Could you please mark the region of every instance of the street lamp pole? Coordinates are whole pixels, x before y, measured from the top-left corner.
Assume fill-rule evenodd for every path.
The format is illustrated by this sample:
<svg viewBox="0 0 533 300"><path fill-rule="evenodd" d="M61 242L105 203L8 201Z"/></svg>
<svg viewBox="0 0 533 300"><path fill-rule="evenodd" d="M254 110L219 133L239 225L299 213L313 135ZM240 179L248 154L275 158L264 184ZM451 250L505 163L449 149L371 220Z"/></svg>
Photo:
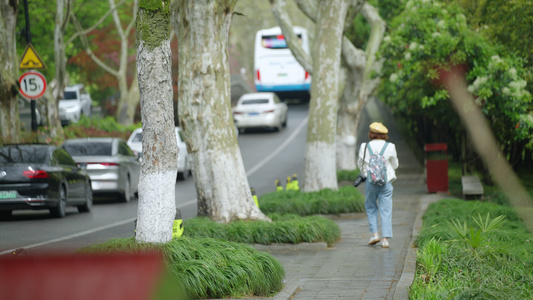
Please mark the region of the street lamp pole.
<svg viewBox="0 0 533 300"><path fill-rule="evenodd" d="M25 18L26 25L25 30L25 37L28 45L32 43L31 39L30 24L29 14L28 7L28 0L24 0ZM37 131L36 109L36 102L35 98L30 100L31 120L31 127L32 131Z"/></svg>

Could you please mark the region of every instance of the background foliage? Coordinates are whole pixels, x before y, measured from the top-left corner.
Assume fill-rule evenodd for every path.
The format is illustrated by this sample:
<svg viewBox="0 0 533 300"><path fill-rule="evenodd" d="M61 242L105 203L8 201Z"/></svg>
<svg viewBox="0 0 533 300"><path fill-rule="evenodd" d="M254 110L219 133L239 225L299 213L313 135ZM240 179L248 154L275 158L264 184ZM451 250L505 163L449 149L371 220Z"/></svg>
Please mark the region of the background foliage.
<svg viewBox="0 0 533 300"><path fill-rule="evenodd" d="M460 158L462 139L465 135L463 127L448 101L449 95L443 88L434 83L438 78L438 69L456 65L465 69L470 91L473 95L478 106L489 119L493 130L505 153L512 163L531 161L533 117L528 109L532 95L525 89L526 85L527 70L523 64L523 59L503 50L482 35L470 29L464 12L459 6L452 3L445 5L440 1L420 0L411 0L406 3L405 10L389 23L390 32L385 36L379 55L385 59L381 75L383 79L379 92L382 100L389 104L395 114L405 120L421 146L425 143L434 142L446 142L455 160Z"/></svg>

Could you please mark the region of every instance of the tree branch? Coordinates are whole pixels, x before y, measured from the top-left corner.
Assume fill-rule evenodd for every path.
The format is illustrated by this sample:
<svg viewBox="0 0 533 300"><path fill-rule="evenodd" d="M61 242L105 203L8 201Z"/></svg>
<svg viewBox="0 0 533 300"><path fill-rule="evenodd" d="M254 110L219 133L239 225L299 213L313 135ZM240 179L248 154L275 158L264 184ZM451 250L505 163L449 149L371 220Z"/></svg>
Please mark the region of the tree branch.
<svg viewBox="0 0 533 300"><path fill-rule="evenodd" d="M315 23L316 23L317 13L317 0L294 0L294 1L302 12L310 19Z"/></svg>
<svg viewBox="0 0 533 300"><path fill-rule="evenodd" d="M376 8L369 4L370 3L365 3L361 11L363 15L370 25L371 29L369 40L367 44L366 53L366 60L367 60L364 74L365 78L369 78L371 70L377 67L380 68L382 63L375 64L376 58L376 54L380 46L385 32L386 24L384 20L380 16Z"/></svg>
<svg viewBox="0 0 533 300"><path fill-rule="evenodd" d="M79 30L74 34L71 37L67 42L66 45L67 45L73 42L75 38L76 38L81 35L85 35L93 30L98 26L115 10L121 5L125 2L125 0L121 0L118 4L113 7L107 12L92 26L85 30ZM75 17L73 13L69 13L71 17ZM82 28L81 25L80 23L80 28Z"/></svg>
<svg viewBox="0 0 533 300"><path fill-rule="evenodd" d="M307 53L304 50L301 46L295 33L294 32L291 20L287 12L286 4L285 0L271 0L272 11L275 19L281 29L288 46L291 51L296 59L304 69L312 75L313 71L311 56Z"/></svg>
<svg viewBox="0 0 533 300"><path fill-rule="evenodd" d="M106 71L114 76L118 76L118 72L110 67L102 61L97 57L96 57L92 51L89 46L89 43L85 34L82 34L80 38L82 42L82 44L90 58L98 65ZM78 32L82 32L83 30L79 21L73 13L71 13L71 17L74 25L78 31Z"/></svg>
<svg viewBox="0 0 533 300"><path fill-rule="evenodd" d="M128 36L131 31L134 27L136 22L136 18L138 10L138 0L134 0L133 6L133 16L131 21L128 25L125 31L126 36Z"/></svg>

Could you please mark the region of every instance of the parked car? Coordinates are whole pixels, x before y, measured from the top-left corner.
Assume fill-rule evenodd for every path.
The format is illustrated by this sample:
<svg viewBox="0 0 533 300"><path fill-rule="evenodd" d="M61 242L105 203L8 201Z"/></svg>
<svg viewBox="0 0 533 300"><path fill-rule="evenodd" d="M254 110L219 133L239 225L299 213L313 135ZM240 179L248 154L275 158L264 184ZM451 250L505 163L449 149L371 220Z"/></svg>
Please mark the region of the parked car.
<svg viewBox="0 0 533 300"><path fill-rule="evenodd" d="M0 217L6 217L11 216L13 210L23 210L30 209L35 210L48 209L53 216L60 218L65 216L67 206L76 206L79 212L90 212L93 201L90 176L86 172L78 167L73 159L65 150L53 145L37 144L17 144L0 146Z"/></svg>
<svg viewBox="0 0 533 300"><path fill-rule="evenodd" d="M63 143L63 147L73 158L80 168L86 170L91 179L94 195L117 194L120 201L125 202L130 201L131 197L138 192L138 187L140 172L140 162L133 152L123 139L112 137L107 137L103 138L88 138L68 139Z"/></svg>
<svg viewBox="0 0 533 300"><path fill-rule="evenodd" d="M175 131L176 135L178 151L179 151L178 157L177 168L178 166L177 179L180 180L186 180L190 173L192 168L192 161L190 156L188 153L187 146L184 140L183 133L180 127L175 127ZM138 128L133 131L129 138L127 143L130 147L138 156L142 157L142 128Z"/></svg>
<svg viewBox="0 0 533 300"><path fill-rule="evenodd" d="M77 123L80 119L82 114L89 117L92 112L92 100L89 93L86 90L82 84L77 84L65 88L63 99L59 100L59 113L60 119L63 125L70 123Z"/></svg>
<svg viewBox="0 0 533 300"><path fill-rule="evenodd" d="M287 126L288 108L287 104L281 101L275 93L267 92L261 92L259 93L251 93L243 94L239 99L235 107L233 107L233 116L235 124L241 133L248 128L271 128L278 132L283 127Z"/></svg>

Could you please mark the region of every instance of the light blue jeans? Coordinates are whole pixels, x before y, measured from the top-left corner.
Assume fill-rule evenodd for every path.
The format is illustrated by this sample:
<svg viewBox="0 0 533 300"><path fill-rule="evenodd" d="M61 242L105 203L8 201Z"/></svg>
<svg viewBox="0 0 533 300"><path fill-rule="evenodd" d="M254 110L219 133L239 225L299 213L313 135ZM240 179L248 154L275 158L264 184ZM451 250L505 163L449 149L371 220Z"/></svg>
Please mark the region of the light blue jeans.
<svg viewBox="0 0 533 300"><path fill-rule="evenodd" d="M391 182L389 182L383 186L374 185L368 179L365 183L365 209L367 214L369 225L369 229L371 233L378 232L378 210L381 221L381 227L382 237L388 238L392 238L393 235L392 230L392 214L393 204L392 200L393 190L393 186Z"/></svg>

